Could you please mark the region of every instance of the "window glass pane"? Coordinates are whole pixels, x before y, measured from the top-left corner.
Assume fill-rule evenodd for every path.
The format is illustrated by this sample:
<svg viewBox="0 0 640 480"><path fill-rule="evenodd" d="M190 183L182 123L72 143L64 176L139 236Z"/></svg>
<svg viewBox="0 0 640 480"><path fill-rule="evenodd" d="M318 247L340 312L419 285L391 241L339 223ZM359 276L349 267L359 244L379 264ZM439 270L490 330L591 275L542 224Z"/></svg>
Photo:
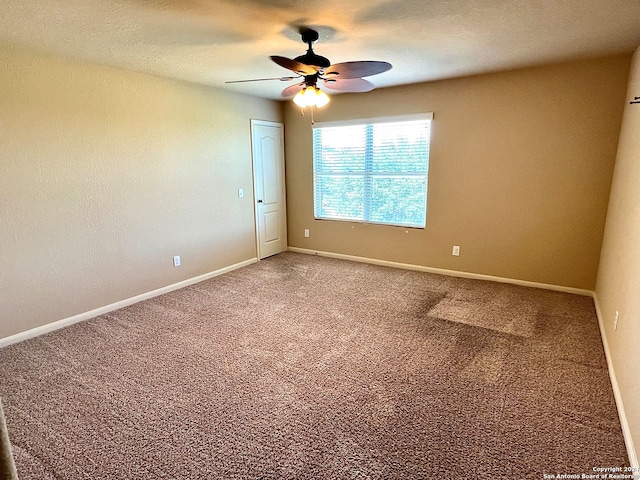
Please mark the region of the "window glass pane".
<svg viewBox="0 0 640 480"><path fill-rule="evenodd" d="M429 122L422 121L416 122L407 122L372 124L371 141L373 146L372 155L372 172L420 172L425 173L428 169Z"/></svg>
<svg viewBox="0 0 640 480"><path fill-rule="evenodd" d="M318 218L358 220L360 221L364 220L364 177L360 176L344 176L316 175L315 182L315 199L314 203L315 217Z"/></svg>
<svg viewBox="0 0 640 480"><path fill-rule="evenodd" d="M425 178L415 177L386 177L372 177L371 182L371 208L370 221L376 223L386 223L410 226L424 226L426 218L426 185Z"/></svg>
<svg viewBox="0 0 640 480"><path fill-rule="evenodd" d="M316 171L325 172L364 172L365 166L366 134L366 126L362 125L354 125L356 126L339 127L335 127L320 129L314 129L314 151L315 167Z"/></svg>

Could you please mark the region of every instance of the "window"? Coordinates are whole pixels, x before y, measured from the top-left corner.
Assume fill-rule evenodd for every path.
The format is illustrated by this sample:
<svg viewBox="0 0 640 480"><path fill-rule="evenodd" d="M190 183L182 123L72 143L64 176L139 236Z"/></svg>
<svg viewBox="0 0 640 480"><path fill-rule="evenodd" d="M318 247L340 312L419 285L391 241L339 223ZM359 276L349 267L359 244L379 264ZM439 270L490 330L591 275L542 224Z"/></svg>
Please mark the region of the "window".
<svg viewBox="0 0 640 480"><path fill-rule="evenodd" d="M314 216L318 219L343 220L392 225L424 228L426 224L426 212L430 133L432 114L362 120L350 122L328 122L315 124L313 131L314 169Z"/></svg>

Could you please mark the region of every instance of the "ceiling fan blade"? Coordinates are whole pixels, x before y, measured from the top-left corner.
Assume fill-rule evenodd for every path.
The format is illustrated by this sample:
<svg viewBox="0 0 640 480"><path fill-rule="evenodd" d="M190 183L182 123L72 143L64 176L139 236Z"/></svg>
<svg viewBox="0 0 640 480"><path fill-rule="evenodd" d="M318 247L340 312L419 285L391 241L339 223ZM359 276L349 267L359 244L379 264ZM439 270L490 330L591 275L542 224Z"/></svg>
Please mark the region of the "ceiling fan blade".
<svg viewBox="0 0 640 480"><path fill-rule="evenodd" d="M243 80L227 81L224 83L245 83L249 82L266 81L273 80L286 81L290 81L301 77L299 76L292 76L288 77L279 77L267 78L251 79Z"/></svg>
<svg viewBox="0 0 640 480"><path fill-rule="evenodd" d="M332 65L326 68L323 75L328 78L334 77L342 79L352 79L379 74L389 70L393 67L389 62L373 61L354 61L352 62L345 62Z"/></svg>
<svg viewBox="0 0 640 480"><path fill-rule="evenodd" d="M271 60L281 66L301 75L312 75L316 74L319 68L314 66L305 64L294 60L289 59L285 57L277 56L270 56Z"/></svg>
<svg viewBox="0 0 640 480"><path fill-rule="evenodd" d="M376 87L370 82L360 78L345 79L339 78L324 79L324 85L329 89L347 92L367 92L372 90Z"/></svg>
<svg viewBox="0 0 640 480"><path fill-rule="evenodd" d="M305 84L306 83L302 82L301 83L293 85L290 86L284 89L281 93L282 97L291 97L295 95L304 88Z"/></svg>

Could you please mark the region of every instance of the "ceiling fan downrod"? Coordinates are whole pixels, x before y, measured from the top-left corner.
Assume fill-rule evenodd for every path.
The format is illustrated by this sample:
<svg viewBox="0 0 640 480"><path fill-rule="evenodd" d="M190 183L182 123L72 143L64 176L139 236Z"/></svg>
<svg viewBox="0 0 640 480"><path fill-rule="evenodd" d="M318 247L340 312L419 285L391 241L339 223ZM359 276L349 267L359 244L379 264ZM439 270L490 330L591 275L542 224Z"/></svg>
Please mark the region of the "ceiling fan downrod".
<svg viewBox="0 0 640 480"><path fill-rule="evenodd" d="M307 65L311 65L323 68L330 67L331 63L327 58L316 54L313 50L313 45L319 38L318 32L312 29L305 28L300 30L302 41L308 45L308 49L305 54L297 57L294 60Z"/></svg>

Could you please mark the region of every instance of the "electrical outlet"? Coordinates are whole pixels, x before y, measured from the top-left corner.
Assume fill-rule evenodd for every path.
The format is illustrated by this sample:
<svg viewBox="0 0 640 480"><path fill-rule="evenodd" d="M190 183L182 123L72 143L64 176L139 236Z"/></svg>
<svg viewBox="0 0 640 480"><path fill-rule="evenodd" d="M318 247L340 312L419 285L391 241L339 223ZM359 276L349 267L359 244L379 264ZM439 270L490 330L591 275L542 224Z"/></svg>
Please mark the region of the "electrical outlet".
<svg viewBox="0 0 640 480"><path fill-rule="evenodd" d="M619 312L617 311L615 311L614 324L614 331L617 330L617 326L619 318Z"/></svg>
<svg viewBox="0 0 640 480"><path fill-rule="evenodd" d="M304 235L307 239L310 235L309 229L305 229L304 231Z"/></svg>
<svg viewBox="0 0 640 480"><path fill-rule="evenodd" d="M174 256L173 259L173 263L174 267L178 267L181 266L181 257L179 256Z"/></svg>
<svg viewBox="0 0 640 480"><path fill-rule="evenodd" d="M244 189L240 188L239 190L238 188L238 196L239 198L243 198L244 196Z"/></svg>
<svg viewBox="0 0 640 480"><path fill-rule="evenodd" d="M459 256L460 254L460 246L456 245L454 245L452 251L452 255L455 256Z"/></svg>

